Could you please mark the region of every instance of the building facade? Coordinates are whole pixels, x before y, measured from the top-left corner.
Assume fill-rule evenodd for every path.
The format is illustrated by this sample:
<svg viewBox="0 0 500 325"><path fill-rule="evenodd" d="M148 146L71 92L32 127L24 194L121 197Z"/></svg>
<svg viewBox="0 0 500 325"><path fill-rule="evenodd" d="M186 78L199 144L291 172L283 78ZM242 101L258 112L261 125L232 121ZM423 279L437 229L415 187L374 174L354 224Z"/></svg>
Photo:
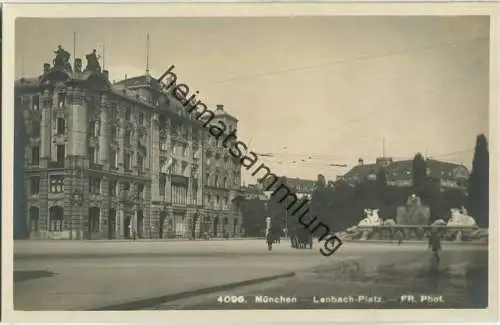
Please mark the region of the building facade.
<svg viewBox="0 0 500 325"><path fill-rule="evenodd" d="M206 214L210 216L211 224L213 225L211 234L216 237L220 237L227 233L229 236L242 235L243 225L239 210L239 202L238 198L241 194L241 165L240 160L233 157L224 146L223 141L226 136L215 137L205 129L204 164L204 201ZM223 109L223 105L217 105L211 124L215 124L220 123L226 127L225 133L230 135L233 131L236 136L238 120Z"/></svg>
<svg viewBox="0 0 500 325"><path fill-rule="evenodd" d="M413 185L413 160L394 161L389 157L383 157L377 159L375 163L366 164L362 159L358 159L358 165L354 167L344 175L338 178L346 181L351 184L355 184L364 180L375 180L377 176L378 171L383 168L386 174L387 183L389 186L410 187ZM426 159L427 176L439 183L442 190L451 189L456 189L466 191L469 172L465 166L457 164L430 159Z"/></svg>
<svg viewBox="0 0 500 325"><path fill-rule="evenodd" d="M204 182L204 146L207 140L207 133L200 122L190 115L179 101L148 74L111 84L106 70L101 71L95 52L87 55L87 67L83 69L81 59L75 59L73 68L69 62L69 54L60 48L53 66L45 62L42 74L35 78L22 78L15 83L15 109L22 111L26 129L25 154L25 217L31 237L81 239L108 238L173 238L198 237L205 232L216 234L219 228L215 216L224 215L228 224L241 224L241 215L235 210L229 213L221 207L205 208L203 199L205 190L209 188ZM239 186L233 180L233 189Z"/></svg>

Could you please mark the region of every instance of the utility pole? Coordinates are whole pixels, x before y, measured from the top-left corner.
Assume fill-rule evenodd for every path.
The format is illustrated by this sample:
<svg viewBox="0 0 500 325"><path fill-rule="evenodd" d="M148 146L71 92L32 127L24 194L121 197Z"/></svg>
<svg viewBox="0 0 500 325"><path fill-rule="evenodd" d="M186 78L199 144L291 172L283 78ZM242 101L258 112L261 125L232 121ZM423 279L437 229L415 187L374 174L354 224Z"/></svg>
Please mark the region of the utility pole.
<svg viewBox="0 0 500 325"><path fill-rule="evenodd" d="M382 158L385 158L385 137L382 137Z"/></svg>
<svg viewBox="0 0 500 325"><path fill-rule="evenodd" d="M73 32L73 55L75 61L76 59L76 39L77 35L76 32Z"/></svg>
<svg viewBox="0 0 500 325"><path fill-rule="evenodd" d="M148 75L150 74L149 63L149 59L150 51L149 53L150 44L149 33L147 33L146 36L146 75Z"/></svg>
<svg viewBox="0 0 500 325"><path fill-rule="evenodd" d="M103 44L102 47L102 58L103 62L102 66L102 70L105 70L105 44Z"/></svg>

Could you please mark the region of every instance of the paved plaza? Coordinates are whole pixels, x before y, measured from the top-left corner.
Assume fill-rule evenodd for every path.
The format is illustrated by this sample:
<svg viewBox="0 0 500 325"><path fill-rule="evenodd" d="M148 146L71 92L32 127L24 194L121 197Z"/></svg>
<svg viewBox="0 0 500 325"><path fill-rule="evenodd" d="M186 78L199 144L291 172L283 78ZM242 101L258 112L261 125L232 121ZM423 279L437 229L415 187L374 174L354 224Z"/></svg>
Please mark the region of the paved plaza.
<svg viewBox="0 0 500 325"><path fill-rule="evenodd" d="M388 300L379 308L402 307L394 299L405 293L442 293L446 298L446 305L434 305L429 307L442 308L482 307L487 293L487 250L485 246L474 245L444 244L441 264L437 269L430 266L430 254L425 244L404 244L400 246L393 244L345 243L332 257L324 257L318 251L319 245L312 249L292 249L287 241L283 241L268 252L264 240L230 240L226 241L134 241L17 241L14 247L14 267L15 271L14 300L16 310L162 309L289 308L320 308L309 301L314 296L378 294ZM295 306L255 304L252 300L255 295L284 296L295 296L302 299ZM249 296L247 304L218 304L216 296L228 294ZM321 308L378 308L373 306L351 304L342 306L330 305Z"/></svg>

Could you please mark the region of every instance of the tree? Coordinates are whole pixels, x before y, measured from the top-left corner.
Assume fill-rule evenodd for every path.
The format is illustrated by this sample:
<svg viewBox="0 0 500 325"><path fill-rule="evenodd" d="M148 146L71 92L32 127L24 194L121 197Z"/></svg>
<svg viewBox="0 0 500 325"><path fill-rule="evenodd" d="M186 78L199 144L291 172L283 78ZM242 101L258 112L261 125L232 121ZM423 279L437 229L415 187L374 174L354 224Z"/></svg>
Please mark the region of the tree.
<svg viewBox="0 0 500 325"><path fill-rule="evenodd" d="M245 229L248 236L259 236L263 233L265 226L265 216L266 218L265 209L265 201L257 199L244 199L240 204L240 208L242 213L243 221L243 225Z"/></svg>
<svg viewBox="0 0 500 325"><path fill-rule="evenodd" d="M377 197L376 202L377 200L377 207L380 211L380 216L387 219L391 212L389 208L388 198L387 183L387 177L386 172L384 168L380 168L377 173L376 184L375 188L376 188Z"/></svg>
<svg viewBox="0 0 500 325"><path fill-rule="evenodd" d="M427 178L426 167L426 163L424 158L421 153L417 153L414 158L413 161L413 186L414 192L417 196L421 196L424 189Z"/></svg>
<svg viewBox="0 0 500 325"><path fill-rule="evenodd" d="M326 181L325 177L321 174L318 174L317 178L316 187L319 188L323 189L326 188Z"/></svg>
<svg viewBox="0 0 500 325"><path fill-rule="evenodd" d="M471 173L469 178L468 189L469 204L468 205L469 210L480 227L489 227L489 155L487 139L485 135L479 134L476 139L475 153L474 154Z"/></svg>

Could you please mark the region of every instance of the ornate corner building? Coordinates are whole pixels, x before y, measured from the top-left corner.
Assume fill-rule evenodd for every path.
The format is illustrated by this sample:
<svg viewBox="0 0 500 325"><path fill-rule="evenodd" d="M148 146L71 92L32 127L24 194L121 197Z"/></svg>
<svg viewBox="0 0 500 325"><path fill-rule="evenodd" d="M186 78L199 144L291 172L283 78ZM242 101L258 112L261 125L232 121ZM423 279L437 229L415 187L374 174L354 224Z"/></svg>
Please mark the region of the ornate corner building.
<svg viewBox="0 0 500 325"><path fill-rule="evenodd" d="M219 148L208 145L212 137L199 121L189 115L181 103L148 74L111 84L107 70L101 70L95 51L87 56L87 67L82 69L82 59L75 59L73 68L69 62L69 53L60 47L52 65L45 63L42 75L34 78L21 78L15 82L15 109L22 112L24 122L25 150L24 161L25 189L24 216L28 226L30 238L94 239L103 238L198 238L206 233L212 236L237 236L242 234L240 208L232 202L240 187L241 169L239 162L233 161L230 168L225 168L225 155ZM223 117L233 121L232 127L236 127L237 120L225 112Z"/></svg>

